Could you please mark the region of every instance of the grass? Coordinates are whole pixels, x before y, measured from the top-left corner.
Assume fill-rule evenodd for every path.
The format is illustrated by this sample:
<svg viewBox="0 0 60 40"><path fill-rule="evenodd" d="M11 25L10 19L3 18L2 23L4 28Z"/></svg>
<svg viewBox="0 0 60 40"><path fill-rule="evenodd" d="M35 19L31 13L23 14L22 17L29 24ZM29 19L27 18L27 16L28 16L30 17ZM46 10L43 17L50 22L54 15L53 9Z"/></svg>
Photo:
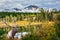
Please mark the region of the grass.
<svg viewBox="0 0 60 40"><path fill-rule="evenodd" d="M54 22L53 21L49 21L45 22L46 21L40 22L35 22L23 21L17 21L15 22L6 22L7 24L11 26L15 26L15 25L19 26L23 26L32 25L40 25L41 24L46 25L46 24L50 26L54 24ZM1 21L0 23L0 27L5 27L8 26Z"/></svg>

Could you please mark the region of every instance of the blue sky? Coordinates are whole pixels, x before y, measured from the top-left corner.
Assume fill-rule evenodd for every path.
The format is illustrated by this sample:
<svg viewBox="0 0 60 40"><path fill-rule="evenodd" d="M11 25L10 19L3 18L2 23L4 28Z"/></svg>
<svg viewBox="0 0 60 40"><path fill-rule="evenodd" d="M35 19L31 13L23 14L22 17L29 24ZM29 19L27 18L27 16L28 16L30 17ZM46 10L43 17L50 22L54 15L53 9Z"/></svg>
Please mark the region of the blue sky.
<svg viewBox="0 0 60 40"><path fill-rule="evenodd" d="M60 0L0 0L0 8L12 8L16 7L19 8L23 8L29 5L36 5L41 8L55 8L60 9Z"/></svg>

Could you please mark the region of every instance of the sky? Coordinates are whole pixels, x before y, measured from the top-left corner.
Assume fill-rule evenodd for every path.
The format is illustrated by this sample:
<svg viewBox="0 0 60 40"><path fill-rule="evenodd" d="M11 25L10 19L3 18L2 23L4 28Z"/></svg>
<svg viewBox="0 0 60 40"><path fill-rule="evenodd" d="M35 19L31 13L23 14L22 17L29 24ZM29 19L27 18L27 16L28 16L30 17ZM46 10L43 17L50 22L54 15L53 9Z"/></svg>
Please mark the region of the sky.
<svg viewBox="0 0 60 40"><path fill-rule="evenodd" d="M14 7L19 8L23 8L29 5L35 5L41 8L55 8L60 9L60 0L0 0L0 9L3 8L16 8Z"/></svg>

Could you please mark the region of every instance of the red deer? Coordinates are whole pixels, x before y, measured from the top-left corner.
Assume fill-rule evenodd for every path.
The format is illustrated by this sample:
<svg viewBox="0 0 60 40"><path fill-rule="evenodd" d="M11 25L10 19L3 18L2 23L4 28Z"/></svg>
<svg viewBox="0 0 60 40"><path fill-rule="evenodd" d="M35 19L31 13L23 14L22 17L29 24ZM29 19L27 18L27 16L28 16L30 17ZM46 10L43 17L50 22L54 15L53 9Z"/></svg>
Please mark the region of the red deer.
<svg viewBox="0 0 60 40"><path fill-rule="evenodd" d="M7 36L8 39L12 39L13 38L14 40L14 36L18 31L15 25L15 27L11 27L10 24L9 26L4 20L3 23L10 27L12 28L11 29L8 33Z"/></svg>

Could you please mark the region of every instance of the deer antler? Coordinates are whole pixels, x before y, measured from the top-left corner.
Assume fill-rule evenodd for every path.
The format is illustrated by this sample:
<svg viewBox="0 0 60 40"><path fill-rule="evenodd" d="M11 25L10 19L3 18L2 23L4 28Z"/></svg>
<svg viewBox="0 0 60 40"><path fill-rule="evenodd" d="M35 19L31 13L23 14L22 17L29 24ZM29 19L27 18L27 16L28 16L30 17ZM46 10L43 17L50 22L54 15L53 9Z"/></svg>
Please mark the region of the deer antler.
<svg viewBox="0 0 60 40"><path fill-rule="evenodd" d="M8 26L11 27L9 24L7 24L5 20L1 21Z"/></svg>

